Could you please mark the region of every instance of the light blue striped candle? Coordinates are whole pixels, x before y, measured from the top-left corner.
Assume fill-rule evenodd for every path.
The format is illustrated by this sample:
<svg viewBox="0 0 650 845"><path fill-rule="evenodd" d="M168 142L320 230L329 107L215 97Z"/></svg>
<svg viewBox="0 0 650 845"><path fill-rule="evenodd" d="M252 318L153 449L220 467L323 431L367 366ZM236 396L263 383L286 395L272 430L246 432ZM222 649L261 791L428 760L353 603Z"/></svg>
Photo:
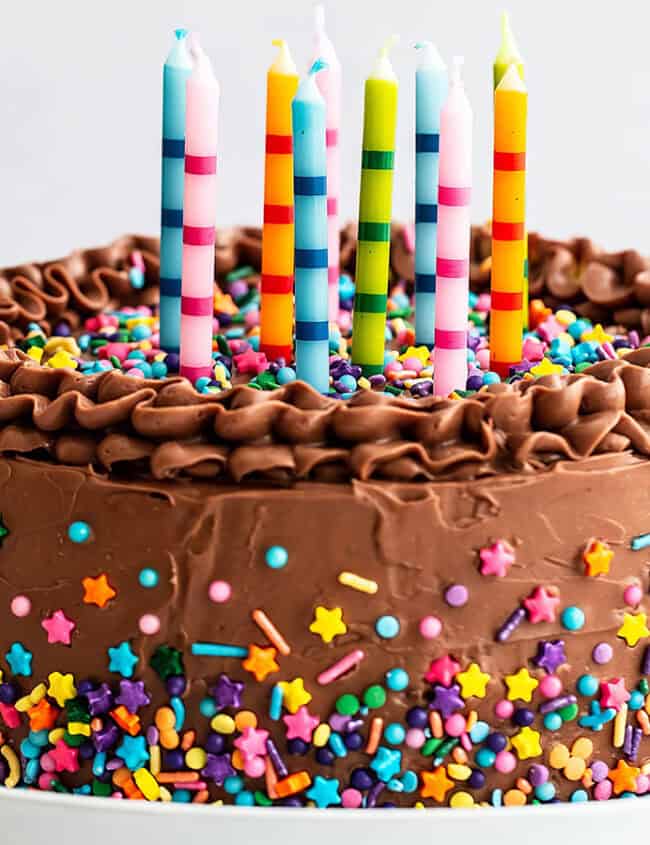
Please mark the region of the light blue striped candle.
<svg viewBox="0 0 650 845"><path fill-rule="evenodd" d="M295 275L296 376L323 394L329 392L328 268L328 251L326 117L326 105L315 81L315 74L327 65L321 60L317 60L299 86L292 103L293 144L294 152Z"/></svg>
<svg viewBox="0 0 650 845"><path fill-rule="evenodd" d="M165 62L163 72L162 168L160 266L160 347L168 352L179 352L180 340L180 309L181 297L184 167L186 83L192 69L192 61L187 44L187 30L177 29L175 33L176 39Z"/></svg>
<svg viewBox="0 0 650 845"><path fill-rule="evenodd" d="M428 41L418 45L419 53L416 74L416 154L415 227L415 327L417 344L432 346L434 341L436 269L437 209L439 176L438 171L440 119L441 110L447 95L447 76L446 67L435 47Z"/></svg>

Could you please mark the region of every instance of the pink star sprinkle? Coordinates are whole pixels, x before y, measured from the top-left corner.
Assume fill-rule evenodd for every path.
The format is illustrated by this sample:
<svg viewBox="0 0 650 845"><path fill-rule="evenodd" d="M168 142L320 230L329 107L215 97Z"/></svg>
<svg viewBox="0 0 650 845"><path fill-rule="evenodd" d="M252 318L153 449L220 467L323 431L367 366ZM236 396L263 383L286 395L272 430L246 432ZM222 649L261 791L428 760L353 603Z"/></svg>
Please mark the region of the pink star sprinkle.
<svg viewBox="0 0 650 845"><path fill-rule="evenodd" d="M245 728L241 736L234 741L234 745L238 748L241 753L244 760L245 761L258 756L264 756L267 754L266 741L269 735L267 730L258 730L250 726Z"/></svg>
<svg viewBox="0 0 650 845"><path fill-rule="evenodd" d="M623 678L614 678L609 681L601 682L601 697L600 701L601 707L608 708L612 708L619 712L622 705L630 699L630 693L626 690Z"/></svg>
<svg viewBox="0 0 650 845"><path fill-rule="evenodd" d="M56 744L55 748L48 752L48 756L54 763L55 768L57 772L67 771L68 772L75 772L79 770L78 757L78 749L67 745L63 740L59 740Z"/></svg>
<svg viewBox="0 0 650 845"><path fill-rule="evenodd" d="M287 740L298 738L310 744L313 732L320 722L319 718L311 716L306 706L302 705L295 714L283 716L283 720L287 726Z"/></svg>
<svg viewBox="0 0 650 845"><path fill-rule="evenodd" d="M63 611L60 609L42 621L42 626L47 632L49 644L61 643L67 645L71 645L71 633L76 628L76 624L71 620L66 617Z"/></svg>
<svg viewBox="0 0 650 845"><path fill-rule="evenodd" d="M552 593L542 586L538 586L531 595L523 601L523 605L528 613L529 621L534 624L544 621L549 622L554 622L556 618L556 612L560 602L560 597Z"/></svg>
<svg viewBox="0 0 650 845"><path fill-rule="evenodd" d="M235 355L233 359L239 373L253 374L258 375L266 369L268 362L265 354L256 352L251 348L240 354Z"/></svg>
<svg viewBox="0 0 650 845"><path fill-rule="evenodd" d="M498 577L504 577L515 559L512 548L502 540L498 540L489 547L481 549L479 554L482 564L480 571L482 575L494 575Z"/></svg>
<svg viewBox="0 0 650 845"><path fill-rule="evenodd" d="M452 658L448 654L431 662L429 670L425 676L426 680L431 683L439 683L449 688L454 677L460 671L460 665Z"/></svg>

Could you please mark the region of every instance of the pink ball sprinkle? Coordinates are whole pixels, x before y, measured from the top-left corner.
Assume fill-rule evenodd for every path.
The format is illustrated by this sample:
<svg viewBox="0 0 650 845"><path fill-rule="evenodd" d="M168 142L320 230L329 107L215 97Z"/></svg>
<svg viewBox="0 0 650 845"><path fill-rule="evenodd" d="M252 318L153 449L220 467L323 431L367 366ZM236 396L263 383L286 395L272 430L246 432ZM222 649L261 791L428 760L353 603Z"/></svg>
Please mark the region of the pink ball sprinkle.
<svg viewBox="0 0 650 845"><path fill-rule="evenodd" d="M613 787L612 782L606 779L595 785L593 794L595 798L600 801L607 800L611 797Z"/></svg>
<svg viewBox="0 0 650 845"><path fill-rule="evenodd" d="M264 758L260 756L254 756L249 758L245 761L244 768L246 775L252 778L260 778L265 772L265 767L266 769Z"/></svg>
<svg viewBox="0 0 650 845"><path fill-rule="evenodd" d="M422 362L419 358L411 357L404 361L404 365L405 369L412 370L419 374L423 368Z"/></svg>
<svg viewBox="0 0 650 845"><path fill-rule="evenodd" d="M650 788L650 779L647 775L641 774L636 777L636 794L645 794Z"/></svg>
<svg viewBox="0 0 650 845"><path fill-rule="evenodd" d="M432 615L421 618L419 625L419 631L422 637L426 639L434 639L439 635L442 629L442 622L435 616Z"/></svg>
<svg viewBox="0 0 650 845"><path fill-rule="evenodd" d="M27 616L31 610L31 601L26 595L17 595L12 600L10 606L11 612L17 617L21 618Z"/></svg>
<svg viewBox="0 0 650 845"><path fill-rule="evenodd" d="M480 366L483 371L489 369L489 349L481 349L476 354L476 363Z"/></svg>
<svg viewBox="0 0 650 845"><path fill-rule="evenodd" d="M155 614L144 614L139 621L139 628L142 633L146 635L155 635L160 629L160 619Z"/></svg>
<svg viewBox="0 0 650 845"><path fill-rule="evenodd" d="M56 779L54 775L49 773L43 773L39 776L38 783L39 789L46 791L50 790L52 787L52 782Z"/></svg>
<svg viewBox="0 0 650 845"><path fill-rule="evenodd" d="M48 753L43 753L40 758L40 764L42 768L45 773L52 773L56 770L55 762L52 758Z"/></svg>
<svg viewBox="0 0 650 845"><path fill-rule="evenodd" d="M514 711L514 704L506 699L502 699L496 703L495 708L495 713L498 718L503 719L509 719L512 715Z"/></svg>
<svg viewBox="0 0 650 845"><path fill-rule="evenodd" d="M494 763L496 770L501 773L511 773L516 767L517 761L515 755L508 751L504 750L497 753Z"/></svg>
<svg viewBox="0 0 650 845"><path fill-rule="evenodd" d="M384 368L384 374L387 375L393 372L399 372L404 369L402 363L396 360L393 360L386 364Z"/></svg>
<svg viewBox="0 0 650 845"><path fill-rule="evenodd" d="M641 602L643 595L641 588L636 584L629 585L624 591L623 597L626 604L633 607L637 607Z"/></svg>
<svg viewBox="0 0 650 845"><path fill-rule="evenodd" d="M342 803L342 807L351 809L360 808L362 801L362 796L361 792L353 788L346 788L341 795Z"/></svg>
<svg viewBox="0 0 650 845"><path fill-rule="evenodd" d="M134 377L144 378L144 372L138 367L133 367L128 370L126 374L129 376Z"/></svg>
<svg viewBox="0 0 650 845"><path fill-rule="evenodd" d="M455 713L447 718L444 725L447 734L452 737L459 737L464 733L466 726L466 719L459 713Z"/></svg>
<svg viewBox="0 0 650 845"><path fill-rule="evenodd" d="M231 586L227 581L215 580L209 586L208 590L209 598L216 603L224 603L230 599L232 592Z"/></svg>
<svg viewBox="0 0 650 845"><path fill-rule="evenodd" d="M418 728L411 728L406 732L405 742L408 748L419 749L424 745L426 738L424 731Z"/></svg>
<svg viewBox="0 0 650 845"><path fill-rule="evenodd" d="M557 697L562 690L563 686L561 679L555 675L547 675L540 681L539 688L541 693L545 698L550 699Z"/></svg>

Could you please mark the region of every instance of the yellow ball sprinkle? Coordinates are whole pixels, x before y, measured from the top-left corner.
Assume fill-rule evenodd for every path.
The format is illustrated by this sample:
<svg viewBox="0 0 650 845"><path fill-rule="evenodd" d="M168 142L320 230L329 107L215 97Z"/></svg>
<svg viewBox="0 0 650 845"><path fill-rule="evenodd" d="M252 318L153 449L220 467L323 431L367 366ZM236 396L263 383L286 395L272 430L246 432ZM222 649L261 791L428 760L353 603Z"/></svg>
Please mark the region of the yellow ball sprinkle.
<svg viewBox="0 0 650 845"><path fill-rule="evenodd" d="M568 326L576 320L576 315L570 311L563 309L559 309L555 314L555 318L557 322L564 326Z"/></svg>
<svg viewBox="0 0 650 845"><path fill-rule="evenodd" d="M570 758L569 748L562 744L556 744L551 750L549 757L550 766L556 769L563 769L567 764Z"/></svg>
<svg viewBox="0 0 650 845"><path fill-rule="evenodd" d="M504 794L503 799L505 806L522 806L526 804L526 797L525 793L518 789L510 789Z"/></svg>
<svg viewBox="0 0 650 845"><path fill-rule="evenodd" d="M470 808L475 806L474 798L468 793L464 791L459 791L450 797L449 806L453 808Z"/></svg>
<svg viewBox="0 0 650 845"><path fill-rule="evenodd" d="M223 734L233 734L236 728L234 719L226 714L216 714L211 721L211 727L215 732Z"/></svg>
<svg viewBox="0 0 650 845"><path fill-rule="evenodd" d="M577 757L580 757L586 760L593 754L593 742L587 737L579 737L573 744L571 748L571 754Z"/></svg>
<svg viewBox="0 0 650 845"><path fill-rule="evenodd" d="M243 710L235 714L234 720L236 729L242 733L246 727L256 728L258 723L257 716L253 711Z"/></svg>
<svg viewBox="0 0 650 845"><path fill-rule="evenodd" d="M207 754L205 750L199 747L193 747L186 752L185 759L185 763L189 769L198 771L206 766L207 758Z"/></svg>
<svg viewBox="0 0 650 845"><path fill-rule="evenodd" d="M141 768L133 773L133 778L138 788L148 801L157 801L160 795L160 787L153 775L146 768Z"/></svg>
<svg viewBox="0 0 650 845"><path fill-rule="evenodd" d="M471 767L460 764L450 764L447 767L448 776L455 780L462 781L468 780L472 773Z"/></svg>
<svg viewBox="0 0 650 845"><path fill-rule="evenodd" d="M325 723L321 723L315 730L312 736L312 742L315 747L324 747L329 740L331 733L331 729L329 725Z"/></svg>
<svg viewBox="0 0 650 845"><path fill-rule="evenodd" d="M566 778L571 781L577 781L581 779L586 769L586 762L580 757L575 756L570 758L565 767L563 773Z"/></svg>

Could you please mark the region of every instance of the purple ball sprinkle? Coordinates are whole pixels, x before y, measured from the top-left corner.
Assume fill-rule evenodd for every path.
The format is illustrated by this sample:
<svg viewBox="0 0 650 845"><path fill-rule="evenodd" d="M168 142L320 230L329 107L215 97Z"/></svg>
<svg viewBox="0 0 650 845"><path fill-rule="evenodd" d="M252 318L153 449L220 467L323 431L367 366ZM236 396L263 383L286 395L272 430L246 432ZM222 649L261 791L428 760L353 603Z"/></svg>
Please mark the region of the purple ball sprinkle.
<svg viewBox="0 0 650 845"><path fill-rule="evenodd" d="M547 767L541 764L532 764L528 771L528 779L532 786L535 787L539 786L548 781L549 773Z"/></svg>
<svg viewBox="0 0 650 845"><path fill-rule="evenodd" d="M467 588L464 585L456 584L449 587L445 592L445 602L452 607L462 607L467 603L469 595Z"/></svg>
<svg viewBox="0 0 650 845"><path fill-rule="evenodd" d="M600 642L594 648L592 654L592 658L596 664L602 665L608 663L612 658L613 654L613 650L610 644L605 642Z"/></svg>
<svg viewBox="0 0 650 845"><path fill-rule="evenodd" d="M608 776L609 768L605 762L600 760L591 761L590 767L593 781L597 783L601 782Z"/></svg>

